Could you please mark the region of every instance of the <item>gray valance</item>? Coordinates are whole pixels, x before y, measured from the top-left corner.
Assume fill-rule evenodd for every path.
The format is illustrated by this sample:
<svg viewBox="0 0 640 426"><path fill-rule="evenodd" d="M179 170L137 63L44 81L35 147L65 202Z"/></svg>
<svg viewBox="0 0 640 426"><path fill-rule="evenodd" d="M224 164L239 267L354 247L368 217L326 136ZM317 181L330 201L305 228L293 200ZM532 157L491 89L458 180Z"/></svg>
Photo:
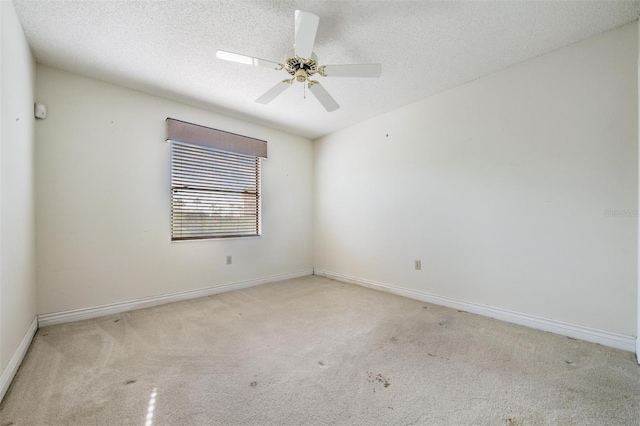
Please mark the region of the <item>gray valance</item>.
<svg viewBox="0 0 640 426"><path fill-rule="evenodd" d="M181 142L194 144L215 149L258 157L267 158L267 142L265 141L231 133L186 122L169 118L167 118L167 140L171 140Z"/></svg>

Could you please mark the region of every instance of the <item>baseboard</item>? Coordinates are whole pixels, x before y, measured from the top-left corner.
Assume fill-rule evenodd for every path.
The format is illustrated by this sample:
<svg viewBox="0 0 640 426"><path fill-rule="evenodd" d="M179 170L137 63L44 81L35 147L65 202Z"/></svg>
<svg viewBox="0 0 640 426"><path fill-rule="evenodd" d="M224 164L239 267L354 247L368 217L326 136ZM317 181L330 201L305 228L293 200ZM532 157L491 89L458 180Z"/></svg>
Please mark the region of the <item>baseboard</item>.
<svg viewBox="0 0 640 426"><path fill-rule="evenodd" d="M36 316L32 322L21 342L7 365L0 376L0 401L2 401L29 348L31 342L38 328L38 321Z"/></svg>
<svg viewBox="0 0 640 426"><path fill-rule="evenodd" d="M640 339L630 336L591 328L574 324L553 320L470 302L391 285L322 270L315 269L315 274L329 278L395 294L429 303L477 314L524 326L599 344L640 354Z"/></svg>
<svg viewBox="0 0 640 426"><path fill-rule="evenodd" d="M40 327L44 327L52 325L83 320L125 312L164 304L179 301L197 298L255 286L283 280L297 278L314 274L312 268L291 273L281 274L266 277L204 288L149 297L99 306L54 313L39 315L38 320Z"/></svg>

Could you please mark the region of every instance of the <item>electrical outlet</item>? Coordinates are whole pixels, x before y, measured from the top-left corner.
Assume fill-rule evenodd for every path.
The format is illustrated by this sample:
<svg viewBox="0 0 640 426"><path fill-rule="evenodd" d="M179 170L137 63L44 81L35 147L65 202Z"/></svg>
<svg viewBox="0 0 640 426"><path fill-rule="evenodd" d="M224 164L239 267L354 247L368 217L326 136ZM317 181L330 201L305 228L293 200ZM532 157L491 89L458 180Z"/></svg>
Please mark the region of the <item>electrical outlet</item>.
<svg viewBox="0 0 640 426"><path fill-rule="evenodd" d="M232 264L232 256L226 256L226 264L228 265Z"/></svg>
<svg viewBox="0 0 640 426"><path fill-rule="evenodd" d="M421 260L415 260L415 270L421 270Z"/></svg>

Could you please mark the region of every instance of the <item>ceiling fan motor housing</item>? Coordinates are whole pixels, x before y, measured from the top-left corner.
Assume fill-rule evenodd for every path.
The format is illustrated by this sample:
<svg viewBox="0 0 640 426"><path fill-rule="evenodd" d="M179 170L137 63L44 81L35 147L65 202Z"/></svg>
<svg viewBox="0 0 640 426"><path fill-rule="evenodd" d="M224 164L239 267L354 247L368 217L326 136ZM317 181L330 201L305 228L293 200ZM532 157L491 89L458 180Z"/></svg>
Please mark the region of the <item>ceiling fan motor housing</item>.
<svg viewBox="0 0 640 426"><path fill-rule="evenodd" d="M286 59L284 64L284 68L290 75L294 76L297 81L302 82L306 81L310 76L318 72L317 56L313 52L310 58L301 58L294 55Z"/></svg>

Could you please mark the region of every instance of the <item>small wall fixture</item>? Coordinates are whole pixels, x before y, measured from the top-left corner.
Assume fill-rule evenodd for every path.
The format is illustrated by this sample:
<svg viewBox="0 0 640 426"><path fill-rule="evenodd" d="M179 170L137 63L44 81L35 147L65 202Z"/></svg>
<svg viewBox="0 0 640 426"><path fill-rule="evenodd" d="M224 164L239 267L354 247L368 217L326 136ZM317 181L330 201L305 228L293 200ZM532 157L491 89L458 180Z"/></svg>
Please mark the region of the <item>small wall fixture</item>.
<svg viewBox="0 0 640 426"><path fill-rule="evenodd" d="M34 114L35 118L44 119L46 118L47 114L47 108L44 104L40 103L35 103L34 106Z"/></svg>

